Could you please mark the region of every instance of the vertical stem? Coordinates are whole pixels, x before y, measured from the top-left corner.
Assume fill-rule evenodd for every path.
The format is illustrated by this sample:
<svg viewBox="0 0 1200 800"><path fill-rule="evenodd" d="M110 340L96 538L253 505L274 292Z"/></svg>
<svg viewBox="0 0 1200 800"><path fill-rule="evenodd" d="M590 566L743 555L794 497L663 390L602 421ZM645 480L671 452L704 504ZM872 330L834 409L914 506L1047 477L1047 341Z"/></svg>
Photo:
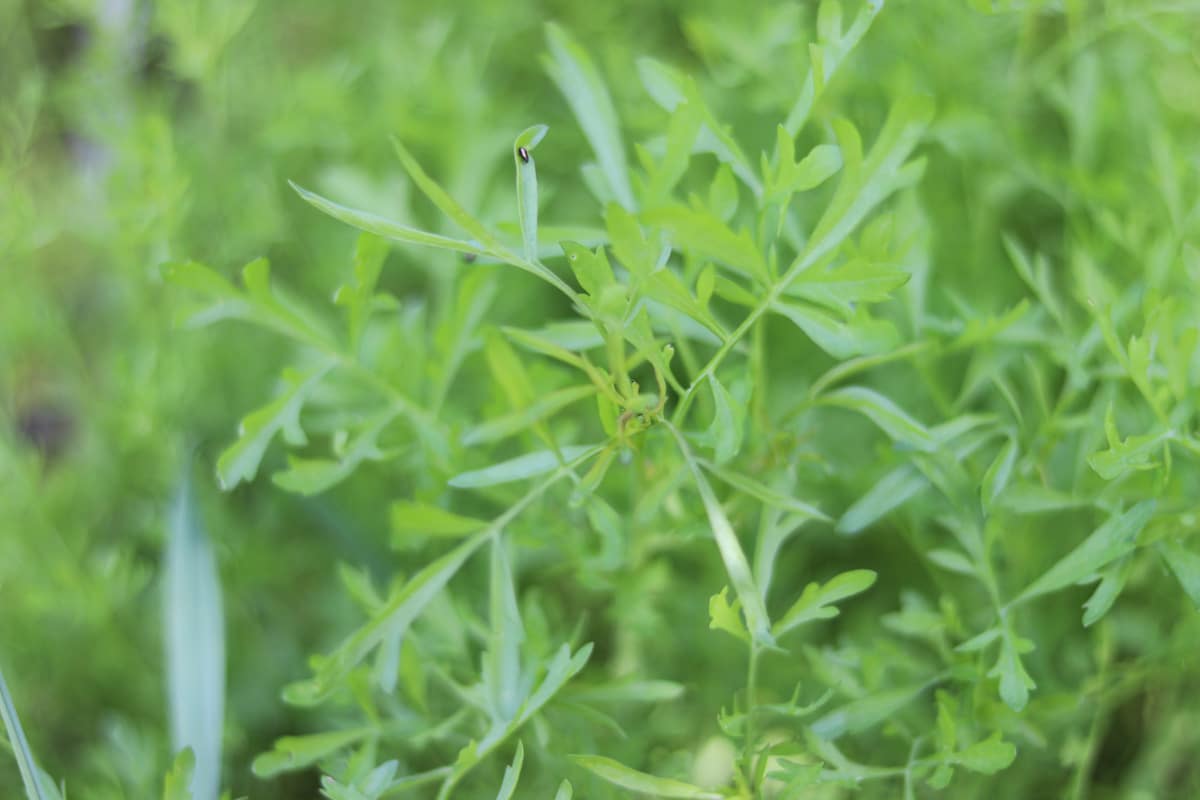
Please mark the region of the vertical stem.
<svg viewBox="0 0 1200 800"><path fill-rule="evenodd" d="M758 791L754 749L756 737L755 723L756 697L758 671L759 645L752 640L750 648L746 696L747 705L745 735L743 754L743 761L749 785L754 793Z"/></svg>

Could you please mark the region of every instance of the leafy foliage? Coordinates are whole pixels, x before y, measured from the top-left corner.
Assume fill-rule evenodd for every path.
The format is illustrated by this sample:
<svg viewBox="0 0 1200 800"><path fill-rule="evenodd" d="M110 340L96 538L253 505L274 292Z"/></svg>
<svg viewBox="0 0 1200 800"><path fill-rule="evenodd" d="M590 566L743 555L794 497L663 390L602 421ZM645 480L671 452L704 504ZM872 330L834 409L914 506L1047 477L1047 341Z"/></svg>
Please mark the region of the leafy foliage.
<svg viewBox="0 0 1200 800"><path fill-rule="evenodd" d="M103 15L82 18L105 39L65 75L51 71L42 37L78 10L11 12L18 72L0 178L14 178L0 256L25 266L1 301L4 410L0 516L17 534L0 543L0 597L16 622L0 644L26 688L41 675L33 742L79 797L215 796L217 781L258 797L663 797L1190 796L1200 789L1193 753L1200 569L1195 537L1200 479L1200 190L1194 97L1200 96L1196 8L1126 2L921 4L627 4L570 7L546 23L532 6L400 9L381 4L351 21L329 10L170 0L136 34ZM111 273L98 335L61 300L81 271L54 278L78 239ZM147 35L168 43L163 85L132 83L112 61ZM101 143L107 169L39 155L47 123ZM28 796L51 793L1 681L8 734ZM62 406L92 415L63 457L27 413ZM146 663L159 634L139 622L164 548L166 663ZM102 67L116 121L90 118L70 101ZM62 619L73 646L104 652L88 679L60 665ZM181 462L213 469L165 516ZM65 402L39 376L40 349L93 369L56 368ZM70 184L83 223L53 212ZM91 685L122 694L121 702L76 701ZM169 745L161 728L164 685L176 727ZM124 709L105 729L94 708Z"/></svg>

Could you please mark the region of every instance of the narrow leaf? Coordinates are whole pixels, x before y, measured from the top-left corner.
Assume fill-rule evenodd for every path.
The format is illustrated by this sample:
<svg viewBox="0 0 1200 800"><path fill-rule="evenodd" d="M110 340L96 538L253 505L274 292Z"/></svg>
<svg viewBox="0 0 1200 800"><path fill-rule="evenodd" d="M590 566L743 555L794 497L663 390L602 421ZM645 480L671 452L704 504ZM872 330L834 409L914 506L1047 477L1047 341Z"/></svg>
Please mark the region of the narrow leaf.
<svg viewBox="0 0 1200 800"><path fill-rule="evenodd" d="M681 434L672 425L670 429L691 471L707 515L712 532L726 569L744 612L748 628L755 641L768 646L774 645L770 630L770 622L760 591L756 585L747 559L737 536L702 471Z"/></svg>
<svg viewBox="0 0 1200 800"><path fill-rule="evenodd" d="M1163 540L1158 546L1160 554L1195 607L1200 611L1200 556L1174 540Z"/></svg>
<svg viewBox="0 0 1200 800"><path fill-rule="evenodd" d="M618 119L606 86L587 53L561 27L549 22L545 29L550 55L542 61L548 73L566 100L596 156L609 188L621 205L632 210L635 205L628 174L623 144L620 137Z"/></svg>
<svg viewBox="0 0 1200 800"><path fill-rule="evenodd" d="M541 450L514 458L483 469L460 473L449 480L449 485L458 488L478 488L518 481L544 474L560 466L559 454L549 450ZM563 461L572 461L584 454L595 449L595 445L575 445L561 448L561 457Z"/></svg>
<svg viewBox="0 0 1200 800"><path fill-rule="evenodd" d="M351 208L332 201L289 181L289 185L307 202L329 216L358 229L398 242L432 247L480 256L486 252L478 244L416 229L366 211Z"/></svg>
<svg viewBox="0 0 1200 800"><path fill-rule="evenodd" d="M518 743L513 762L505 770L501 786L498 792L496 800L510 800L514 797L524 760L524 749L522 741Z"/></svg>
<svg viewBox="0 0 1200 800"><path fill-rule="evenodd" d="M53 800L43 788L41 777L43 773L37 764L26 738L10 693L2 672L0 672L0 713L6 730L8 741L15 755L28 800Z"/></svg>
<svg viewBox="0 0 1200 800"><path fill-rule="evenodd" d="M1114 515L1072 551L1061 559L1028 587L1014 600L1014 604L1024 602L1040 595L1056 591L1079 582L1114 561L1135 550L1137 537L1154 513L1155 503L1152 499L1137 504L1123 514Z"/></svg>
<svg viewBox="0 0 1200 800"><path fill-rule="evenodd" d="M391 528L394 542L399 544L409 537L458 537L471 534L487 526L485 521L459 515L445 510L439 507L413 501L401 500L392 504L390 511Z"/></svg>
<svg viewBox="0 0 1200 800"><path fill-rule="evenodd" d="M524 257L530 261L536 261L538 257L538 184L533 150L545 135L548 129L546 125L536 125L527 129L519 135L514 143L514 156L519 219L524 249Z"/></svg>
<svg viewBox="0 0 1200 800"><path fill-rule="evenodd" d="M836 390L825 395L820 402L845 408L861 413L869 419L893 440L926 452L936 449L937 441L926 427L911 417L886 396L865 387L852 386Z"/></svg>
<svg viewBox="0 0 1200 800"><path fill-rule="evenodd" d="M570 759L599 777L621 788L661 798L681 798L693 800L720 800L724 795L707 791L699 787L677 780L657 777L631 768L609 758L593 755L571 755Z"/></svg>
<svg viewBox="0 0 1200 800"><path fill-rule="evenodd" d="M918 696L924 689L924 685L888 690L852 701L826 714L814 722L810 729L815 736L825 740L834 740L846 734L854 734L867 730L892 717L902 708Z"/></svg>

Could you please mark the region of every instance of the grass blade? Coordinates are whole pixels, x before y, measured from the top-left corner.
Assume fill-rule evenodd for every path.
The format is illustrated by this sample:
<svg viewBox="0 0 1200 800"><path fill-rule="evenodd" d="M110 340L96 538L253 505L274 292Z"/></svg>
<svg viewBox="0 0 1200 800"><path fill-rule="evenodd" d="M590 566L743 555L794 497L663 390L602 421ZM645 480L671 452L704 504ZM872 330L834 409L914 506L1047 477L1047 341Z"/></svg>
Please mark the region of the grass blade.
<svg viewBox="0 0 1200 800"><path fill-rule="evenodd" d="M35 760L26 738L5 680L2 671L0 671L0 711L10 744L16 758L28 800L51 800L50 796L43 791L41 780L42 773Z"/></svg>
<svg viewBox="0 0 1200 800"><path fill-rule="evenodd" d="M194 800L215 800L218 794L224 703L225 676L224 627L221 590L213 551L201 525L189 481L186 477L178 491L170 521L166 556L164 598L164 638L166 646L167 677L172 749L177 752L190 747L195 755L195 769L191 784Z"/></svg>

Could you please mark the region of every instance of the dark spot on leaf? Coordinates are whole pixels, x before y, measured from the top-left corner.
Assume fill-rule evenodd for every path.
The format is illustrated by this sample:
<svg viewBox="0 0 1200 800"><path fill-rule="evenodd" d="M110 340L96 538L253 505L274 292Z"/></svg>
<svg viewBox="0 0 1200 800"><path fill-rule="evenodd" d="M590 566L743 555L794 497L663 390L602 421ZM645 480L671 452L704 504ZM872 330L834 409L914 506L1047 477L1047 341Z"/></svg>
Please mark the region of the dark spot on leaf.
<svg viewBox="0 0 1200 800"><path fill-rule="evenodd" d="M518 155L524 163L528 163L530 159L528 151L524 146L519 147L517 151Z"/></svg>

